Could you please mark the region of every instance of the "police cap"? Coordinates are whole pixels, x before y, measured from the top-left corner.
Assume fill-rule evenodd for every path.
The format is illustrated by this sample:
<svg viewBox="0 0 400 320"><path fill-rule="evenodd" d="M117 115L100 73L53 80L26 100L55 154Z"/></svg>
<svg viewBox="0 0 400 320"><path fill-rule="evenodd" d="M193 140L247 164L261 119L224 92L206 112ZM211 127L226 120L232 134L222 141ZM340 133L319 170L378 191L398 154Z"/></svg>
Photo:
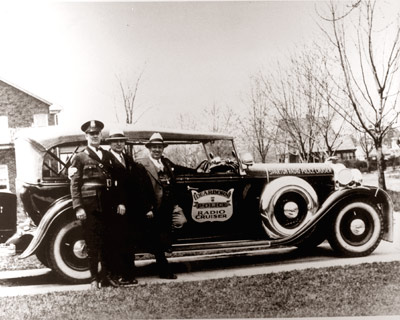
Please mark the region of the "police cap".
<svg viewBox="0 0 400 320"><path fill-rule="evenodd" d="M91 120L86 122L81 126L81 130L86 133L95 132L102 132L100 131L104 128L104 124L100 121L96 120Z"/></svg>

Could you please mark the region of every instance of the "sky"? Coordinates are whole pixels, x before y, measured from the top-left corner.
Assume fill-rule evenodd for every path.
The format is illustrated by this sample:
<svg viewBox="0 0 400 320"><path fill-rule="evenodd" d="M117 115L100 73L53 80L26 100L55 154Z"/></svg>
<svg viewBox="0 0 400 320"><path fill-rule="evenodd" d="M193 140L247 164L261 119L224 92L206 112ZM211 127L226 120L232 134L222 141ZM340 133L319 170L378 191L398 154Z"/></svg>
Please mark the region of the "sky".
<svg viewBox="0 0 400 320"><path fill-rule="evenodd" d="M136 103L139 114L146 110L139 123L146 125L174 126L179 114L194 114L212 105L229 106L237 111L243 108L251 76L294 50L300 44L306 44L315 38L317 33L315 6L314 1L195 2L16 2L0 2L0 38L2 42L0 53L0 78L63 108L59 124L77 126L89 119L97 119L107 123L125 121L118 78L126 86L133 86L142 72Z"/></svg>

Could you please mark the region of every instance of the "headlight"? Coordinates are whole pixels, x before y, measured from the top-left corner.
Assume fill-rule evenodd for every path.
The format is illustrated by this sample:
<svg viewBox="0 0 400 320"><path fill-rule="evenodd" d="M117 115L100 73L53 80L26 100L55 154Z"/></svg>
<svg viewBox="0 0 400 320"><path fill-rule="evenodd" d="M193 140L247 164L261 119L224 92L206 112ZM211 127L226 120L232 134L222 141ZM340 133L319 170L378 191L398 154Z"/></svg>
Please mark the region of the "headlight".
<svg viewBox="0 0 400 320"><path fill-rule="evenodd" d="M363 179L361 171L357 169L352 169L353 179L357 184L362 184L362 181Z"/></svg>
<svg viewBox="0 0 400 320"><path fill-rule="evenodd" d="M357 169L352 169L346 168L343 166L344 167L340 167L334 168L335 176L335 180L339 185L340 186L350 186L354 184L361 184L362 182L362 176L361 172Z"/></svg>
<svg viewBox="0 0 400 320"><path fill-rule="evenodd" d="M352 173L351 169L345 168L337 172L336 177L335 176L337 183L338 181L339 185L344 186L349 185L352 181L353 176Z"/></svg>

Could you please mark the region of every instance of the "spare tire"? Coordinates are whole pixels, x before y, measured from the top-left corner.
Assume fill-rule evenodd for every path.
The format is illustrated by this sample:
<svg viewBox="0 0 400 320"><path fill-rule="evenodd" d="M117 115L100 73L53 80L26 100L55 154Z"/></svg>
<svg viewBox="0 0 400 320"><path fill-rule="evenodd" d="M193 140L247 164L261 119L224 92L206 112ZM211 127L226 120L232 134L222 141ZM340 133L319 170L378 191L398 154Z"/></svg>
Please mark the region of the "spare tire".
<svg viewBox="0 0 400 320"><path fill-rule="evenodd" d="M308 223L318 209L318 197L312 186L306 180L296 177L282 177L272 181L266 186L262 193L260 201L260 207L264 230L273 239L285 238L294 234L305 225Z"/></svg>

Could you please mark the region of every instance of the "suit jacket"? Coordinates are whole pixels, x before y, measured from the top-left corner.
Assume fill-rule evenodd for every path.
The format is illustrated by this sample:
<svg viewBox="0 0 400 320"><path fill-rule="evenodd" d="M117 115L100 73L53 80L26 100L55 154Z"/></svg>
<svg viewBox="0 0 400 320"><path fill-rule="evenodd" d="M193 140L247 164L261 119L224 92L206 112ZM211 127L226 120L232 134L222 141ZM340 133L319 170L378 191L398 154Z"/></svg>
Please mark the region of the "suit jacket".
<svg viewBox="0 0 400 320"><path fill-rule="evenodd" d="M150 158L151 157L146 157L138 160L138 162L142 164L146 170L150 179L154 191L155 197L155 205L156 203L155 209L159 209L161 205L163 197L163 188L162 184L158 175L158 171L156 167ZM167 159L163 157L161 160L164 166L164 170L167 170L168 174L170 175L171 179L174 179L173 171L173 167L171 167L170 163L173 163Z"/></svg>
<svg viewBox="0 0 400 320"><path fill-rule="evenodd" d="M68 174L71 180L70 188L73 208L83 207L86 211L91 212L97 211L100 212L105 211L108 201L107 195L111 182L111 170L112 164L111 159L111 155L108 151L102 150L103 156L101 161L97 154L87 147L86 149L74 156L70 167L68 170Z"/></svg>
<svg viewBox="0 0 400 320"><path fill-rule="evenodd" d="M149 177L145 168L140 164L136 162L127 154L123 153L123 155L125 166L111 153L113 166L112 173L114 181L115 179L112 193L113 195L113 207L117 207L120 204L124 204L127 209L127 215L135 220L144 218L144 215L155 206L155 198L153 189Z"/></svg>
<svg viewBox="0 0 400 320"><path fill-rule="evenodd" d="M150 178L154 191L156 199L156 209L160 208L162 202L163 196L163 188L162 184L158 175L158 171L152 160L151 160L149 156L147 157L136 160L140 163L145 167ZM162 155L161 160L164 167L164 171L168 174L171 180L171 186L173 195L174 195L175 175L184 174L191 174L196 173L196 169L194 169L174 164L171 160L163 156Z"/></svg>

